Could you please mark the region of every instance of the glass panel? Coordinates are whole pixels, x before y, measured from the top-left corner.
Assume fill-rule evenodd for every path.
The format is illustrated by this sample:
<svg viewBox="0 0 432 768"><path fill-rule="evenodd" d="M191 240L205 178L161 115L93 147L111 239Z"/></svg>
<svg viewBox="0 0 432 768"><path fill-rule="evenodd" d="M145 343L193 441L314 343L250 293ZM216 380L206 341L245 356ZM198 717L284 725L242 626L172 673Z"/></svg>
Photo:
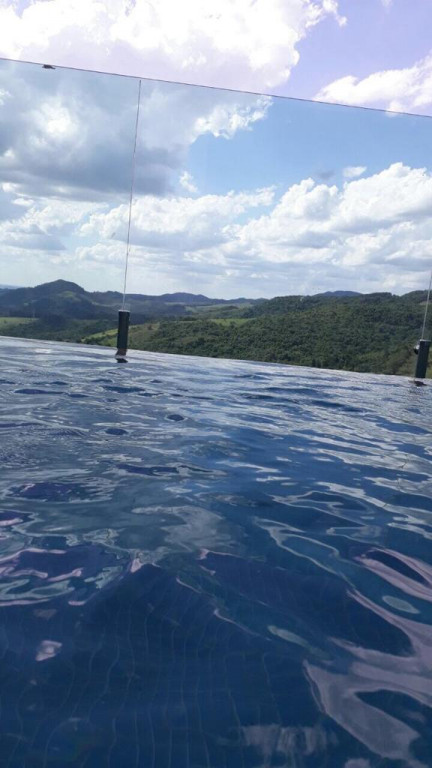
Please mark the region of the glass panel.
<svg viewBox="0 0 432 768"><path fill-rule="evenodd" d="M385 112L162 83L143 84L142 115L138 161L142 180L134 210L133 242L141 276L136 278L136 288L158 293L170 290L194 291L221 298L308 294L340 289L367 292L387 290L397 293L425 287L431 261L425 238L432 189L430 152L431 118L391 114Z"/></svg>
<svg viewBox="0 0 432 768"><path fill-rule="evenodd" d="M2 61L0 65L0 98L1 120L0 147L0 261L2 286L47 286L25 292L21 291L0 295L0 310L3 333L78 341L87 333L113 327L120 298L109 296L102 307L97 297L83 291L122 290L125 246L112 239L113 234L124 241L126 231L101 233L92 225L95 218L129 202L137 91L137 82L131 79L78 71Z"/></svg>
<svg viewBox="0 0 432 768"><path fill-rule="evenodd" d="M410 373L413 366L412 349L420 331L431 264L430 250L432 185L430 152L431 118L171 84L148 82L143 84L137 160L140 182L134 198L129 291L156 294L175 293L146 307L149 323L131 333L131 346L142 349L300 364L311 366L391 373ZM102 233L108 220L121 221L121 210L100 215L99 226ZM288 297L257 305L256 300ZM420 291L405 298L391 295ZM158 323L169 314L171 322ZM365 299L357 294L378 294Z"/></svg>
<svg viewBox="0 0 432 768"><path fill-rule="evenodd" d="M292 338L278 325L275 344L271 321L264 327L248 322L262 314L279 315L299 310L300 297L331 292L388 292L399 294L427 288L430 262L432 180L430 166L430 118L405 115L153 81L142 80L136 151L133 161L139 80L78 71L4 62L0 66L2 123L0 168L2 177L0 225L2 284L31 286L61 279L74 282L93 295L54 289L0 297L3 332L115 345L117 309L122 303L131 180L134 174L126 303L133 325L145 326L131 335L131 347L176 352L390 372L406 372L411 348L421 326L423 293L401 305L402 317L388 301L384 310L393 317L381 340L372 342L373 351L380 346L379 360L366 349L370 332L364 328L362 353L345 355L340 341L334 355L332 334L340 339L362 311L361 306L345 308L324 343L311 343L336 316L313 312L289 318ZM384 359L383 337L394 337L398 322L394 353L403 357L388 366ZM277 296L296 297L258 308L257 301ZM160 320L181 318L190 323L159 327ZM77 320L92 321L84 328Z"/></svg>

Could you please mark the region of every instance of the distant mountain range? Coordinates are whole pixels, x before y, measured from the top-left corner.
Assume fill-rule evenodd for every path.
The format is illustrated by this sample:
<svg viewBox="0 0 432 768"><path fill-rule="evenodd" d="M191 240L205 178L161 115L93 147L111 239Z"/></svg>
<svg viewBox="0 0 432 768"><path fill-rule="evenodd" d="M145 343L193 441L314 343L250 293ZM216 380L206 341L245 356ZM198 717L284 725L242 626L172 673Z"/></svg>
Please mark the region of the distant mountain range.
<svg viewBox="0 0 432 768"><path fill-rule="evenodd" d="M88 292L76 283L63 280L58 280L29 288L18 288L2 290L0 294L0 317L23 317L42 318L55 315L78 319L113 318L122 303L122 294L114 291L98 292ZM224 305L250 305L258 301L241 298L230 300L212 299L200 294L179 292L157 296L127 293L126 302L136 321L143 321L157 317L187 315L193 308Z"/></svg>
<svg viewBox="0 0 432 768"><path fill-rule="evenodd" d="M327 291L316 295L322 296L341 297L350 297L363 295L361 293L353 291L335 290L337 291Z"/></svg>
<svg viewBox="0 0 432 768"><path fill-rule="evenodd" d="M0 317L19 317L44 318L52 316L58 316L80 320L110 319L115 316L122 303L122 293L113 291L97 292L88 292L76 283L59 279L33 287L16 287L0 285ZM269 301L265 299L247 299L243 297L228 300L210 298L204 295L185 292L176 292L159 295L150 295L133 293L127 294L126 301L135 322L144 322L151 319L166 317L179 317L193 313L201 308L218 307L241 307L252 306ZM339 290L316 295L326 297L344 297L361 295L355 292Z"/></svg>

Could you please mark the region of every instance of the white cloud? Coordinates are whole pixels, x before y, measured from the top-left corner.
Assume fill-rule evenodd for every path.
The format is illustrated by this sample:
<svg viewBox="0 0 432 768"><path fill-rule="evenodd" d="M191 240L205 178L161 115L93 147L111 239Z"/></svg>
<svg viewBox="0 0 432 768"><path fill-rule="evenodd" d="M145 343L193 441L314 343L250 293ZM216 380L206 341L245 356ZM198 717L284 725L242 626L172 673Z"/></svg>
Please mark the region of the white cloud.
<svg viewBox="0 0 432 768"><path fill-rule="evenodd" d="M2 130L0 137L0 172L4 183L11 185L10 190L30 195L94 199L117 195L126 197L130 186L131 163L138 82L128 79L61 70L47 71L37 66L4 64L0 68L0 89L3 82L8 84L9 94L8 103L0 107ZM172 191L191 145L204 133L230 140L238 131L250 130L256 122L265 118L272 102L271 98L239 93L143 81L142 85L140 129L138 138L136 176L137 193L162 195Z"/></svg>
<svg viewBox="0 0 432 768"><path fill-rule="evenodd" d="M324 251L333 259L340 249L345 250L351 237L363 234L372 238L379 232L392 232L394 227L409 223L415 230L416 224L428 223L432 206L432 176L424 169L412 169L397 162L381 172L366 178L346 182L342 189L335 186L318 185L311 179L307 179L287 190L269 215L264 215L238 228L236 235L249 249L254 248L254 243L262 243L259 247L269 260L289 261L291 257L286 255L286 248L297 248L295 258L321 259L320 251Z"/></svg>
<svg viewBox="0 0 432 768"><path fill-rule="evenodd" d="M414 169L398 163L369 177L347 180L343 186L317 184L309 178L289 188L274 202L274 190L268 189L218 196L157 198L146 197L136 201L134 207L131 260L134 277L148 285L154 272L158 273L158 285L168 284L175 290L191 290L194 286L215 296L250 295L254 296L317 292L329 288L341 287L367 291L388 290L398 292L423 287L430 264L430 240L432 236L432 175L424 169ZM81 229L83 235L100 239L102 246L84 247L79 253L83 261L123 264L125 247L110 240L113 230L122 239L126 223L127 206L120 206L108 212L94 213Z"/></svg>
<svg viewBox="0 0 432 768"><path fill-rule="evenodd" d="M23 209L21 217L18 209L18 217L6 219L0 223L0 245L20 250L24 248L41 252L45 251L56 252L61 252L67 250L63 239L74 232L83 219L87 219L92 213L100 210L105 206L84 202L42 199L36 201L23 197L16 197L11 203Z"/></svg>
<svg viewBox="0 0 432 768"><path fill-rule="evenodd" d="M270 206L273 201L274 191L271 187L250 193L246 192L231 192L225 195L207 195L196 198L184 197L159 198L155 197L142 197L134 201L132 215L131 244L159 249L176 253L214 247L228 239L228 225L253 209ZM122 205L112 209L107 213L96 213L91 215L88 222L80 228L83 236L95 236L108 240L115 234L115 239L124 239L128 217L128 205Z"/></svg>
<svg viewBox="0 0 432 768"><path fill-rule="evenodd" d="M231 138L239 130L250 130L254 123L265 118L271 101L268 97L262 96L257 98L254 104L248 104L244 106L237 104L217 103L208 115L198 118L194 127L194 131L197 136L209 133L216 137L222 136L225 138Z"/></svg>
<svg viewBox="0 0 432 768"><path fill-rule="evenodd" d="M241 261L242 255L246 254L248 262L267 266L270 270L285 270L285 283L296 282L296 289L287 292L314 292L324 285L350 286L360 290L393 290L400 292L424 285L425 276L430 267L430 249L427 239L432 236L430 213L432 206L432 175L423 169L412 169L398 163L379 173L364 179L349 181L340 189L335 186L317 185L310 179L288 189L270 213L233 228L231 240L226 250L232 262Z"/></svg>
<svg viewBox="0 0 432 768"><path fill-rule="evenodd" d="M383 108L396 111L429 112L432 106L432 52L430 54L410 67L402 69L395 69L376 72L363 79L349 75L338 79L321 89L316 98L322 101L328 101L351 105L360 105Z"/></svg>
<svg viewBox="0 0 432 768"><path fill-rule="evenodd" d="M109 244L105 243L97 243L99 244L88 246L79 246L76 250L76 256L79 260L98 264L104 267L113 264L117 266L123 267L125 262L126 249L124 245L119 243L113 243Z"/></svg>
<svg viewBox="0 0 432 768"><path fill-rule="evenodd" d="M342 186L305 179L276 195L276 188L229 193L221 195L155 197L151 195L140 196L134 201L129 290L156 293L171 290L191 290L217 296L247 295L252 296L310 293L339 287L365 291L388 290L399 292L424 287L430 267L430 243L432 239L432 174L421 168L411 168L398 162L378 173L361 178L347 179ZM112 201L96 203L46 198L36 200L14 195L13 189L7 193L13 216L0 224L1 254L10 267L8 282L37 282L62 276L93 288L118 287L125 256L125 240L128 204L112 206Z"/></svg>
<svg viewBox="0 0 432 768"><path fill-rule="evenodd" d="M158 293L167 290L193 290L215 296L249 295L253 296L316 292L341 287L365 291L388 290L399 292L424 287L430 266L430 242L432 238L432 174L421 168L412 168L396 163L378 173L363 178L349 179L340 187L307 179L291 186L277 198L274 188L217 195L168 197L142 196L134 200L129 290ZM114 288L124 265L127 205L114 206L45 198L36 202L19 197L29 203L28 207L14 206L19 217L0 224L0 239L3 257L26 263L26 275L39 274L43 263L44 280L62 276L100 288L100 271Z"/></svg>
<svg viewBox="0 0 432 768"><path fill-rule="evenodd" d="M343 176L347 179L353 179L362 176L367 170L366 166L349 166L343 169Z"/></svg>
<svg viewBox="0 0 432 768"><path fill-rule="evenodd" d="M424 217L429 218L432 205L432 175L425 169L412 169L400 163L396 163L383 171L370 177L359 179L345 185L343 195L340 200L338 219L339 224L344 229L357 231L362 227L390 226L395 223L409 219L420 219Z"/></svg>
<svg viewBox="0 0 432 768"><path fill-rule="evenodd" d="M183 189L191 194L197 194L198 190L190 173L185 170L181 175L179 181L180 185Z"/></svg>
<svg viewBox="0 0 432 768"><path fill-rule="evenodd" d="M3 56L73 66L77 64L85 68L250 90L268 90L286 81L299 58L298 46L309 30L325 18L332 17L342 26L346 20L338 14L338 0L217 0L159 0L153 3L143 0L25 0L20 4L0 2L0 52Z"/></svg>
<svg viewBox="0 0 432 768"><path fill-rule="evenodd" d="M18 206L27 208L32 206L35 202L30 198L21 197L17 197L11 201L12 203L13 204Z"/></svg>
<svg viewBox="0 0 432 768"><path fill-rule="evenodd" d="M140 130L138 150L142 150L143 146L151 150L162 149L167 152L179 151L179 147L187 148L200 136L207 134L228 139L232 138L238 131L251 130L256 122L265 118L273 100L266 96L253 96L246 94L167 84L149 83L143 82L140 116Z"/></svg>
<svg viewBox="0 0 432 768"><path fill-rule="evenodd" d="M0 89L0 107L4 106L4 105L9 97L10 95L8 91L4 89Z"/></svg>

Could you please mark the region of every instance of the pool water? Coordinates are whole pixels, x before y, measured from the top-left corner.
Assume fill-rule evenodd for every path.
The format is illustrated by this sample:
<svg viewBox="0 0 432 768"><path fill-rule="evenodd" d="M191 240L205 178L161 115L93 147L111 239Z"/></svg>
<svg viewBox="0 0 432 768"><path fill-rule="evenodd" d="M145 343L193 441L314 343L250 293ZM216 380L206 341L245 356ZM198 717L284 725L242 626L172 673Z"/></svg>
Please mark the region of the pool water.
<svg viewBox="0 0 432 768"><path fill-rule="evenodd" d="M432 387L415 388L408 379L262 364L133 352L128 365L116 365L110 349L0 338L0 733L0 765L15 768L80 766L122 768L353 768L431 766L432 756Z"/></svg>

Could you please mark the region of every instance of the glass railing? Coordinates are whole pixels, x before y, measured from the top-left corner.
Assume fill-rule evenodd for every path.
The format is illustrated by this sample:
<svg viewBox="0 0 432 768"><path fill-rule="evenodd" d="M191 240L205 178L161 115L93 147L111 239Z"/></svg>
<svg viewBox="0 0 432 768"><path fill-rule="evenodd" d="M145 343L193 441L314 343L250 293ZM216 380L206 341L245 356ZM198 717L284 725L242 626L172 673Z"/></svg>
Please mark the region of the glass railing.
<svg viewBox="0 0 432 768"><path fill-rule="evenodd" d="M122 305L127 265L125 306L131 311L130 347L144 349L397 373L408 372L412 344L419 335L431 262L430 250L432 185L430 153L431 118L193 86L4 61L0 63L1 156L0 231L1 249L0 334L115 345L117 311Z"/></svg>

